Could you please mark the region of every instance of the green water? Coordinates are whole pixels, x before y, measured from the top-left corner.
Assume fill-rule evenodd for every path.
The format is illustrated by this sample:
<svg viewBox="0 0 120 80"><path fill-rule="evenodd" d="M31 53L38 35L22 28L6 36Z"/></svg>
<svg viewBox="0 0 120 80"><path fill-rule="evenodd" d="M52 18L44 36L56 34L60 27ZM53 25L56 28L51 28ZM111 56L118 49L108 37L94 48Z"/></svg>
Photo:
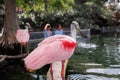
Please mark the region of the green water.
<svg viewBox="0 0 120 80"><path fill-rule="evenodd" d="M85 73L86 69L93 68L105 68L110 66L111 65L120 65L120 36L116 35L118 36L114 35L106 35L108 36L102 35L93 35L95 36L91 36L91 38L85 42L82 46L78 45L73 56L70 58L68 66L68 70L72 70L72 72L83 73ZM98 65L96 66L91 65L93 66L91 66L81 65L81 63L93 63L100 64L98 67Z"/></svg>
<svg viewBox="0 0 120 80"><path fill-rule="evenodd" d="M120 64L120 39L119 37L115 38L115 36L110 36L96 35L97 36L93 36L87 41L85 46L87 46L87 44L89 44L87 48L81 47L79 46L76 48L75 55L77 55L77 57L82 57L82 62L92 62L99 63L105 65L116 65Z"/></svg>

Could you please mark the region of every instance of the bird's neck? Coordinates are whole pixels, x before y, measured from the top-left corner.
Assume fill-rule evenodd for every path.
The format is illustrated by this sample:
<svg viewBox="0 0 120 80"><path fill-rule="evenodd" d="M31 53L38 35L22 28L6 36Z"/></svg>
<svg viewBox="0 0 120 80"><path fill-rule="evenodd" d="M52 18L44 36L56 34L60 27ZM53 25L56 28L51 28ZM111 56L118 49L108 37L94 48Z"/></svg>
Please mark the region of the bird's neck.
<svg viewBox="0 0 120 80"><path fill-rule="evenodd" d="M71 28L71 36L76 42L76 38L77 34L76 28L72 27Z"/></svg>

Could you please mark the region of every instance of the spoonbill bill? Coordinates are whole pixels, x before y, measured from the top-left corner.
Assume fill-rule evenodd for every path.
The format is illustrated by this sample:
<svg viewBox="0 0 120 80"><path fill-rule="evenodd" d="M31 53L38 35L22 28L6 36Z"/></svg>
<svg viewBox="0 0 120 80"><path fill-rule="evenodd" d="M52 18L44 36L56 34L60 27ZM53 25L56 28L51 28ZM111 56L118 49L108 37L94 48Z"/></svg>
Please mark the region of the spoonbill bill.
<svg viewBox="0 0 120 80"><path fill-rule="evenodd" d="M64 66L65 68L64 62L65 64L65 60L69 59L73 54L74 51L77 43L76 42L76 34L77 32L75 31L79 30L81 34L81 36L86 37L88 37L85 34L80 31L80 29L79 24L75 21L73 21L71 25L71 37L66 35L54 35L49 37L45 39L39 43L37 48L34 49L28 56L23 59L24 61L25 66L28 71L34 71L38 69L39 69L47 64L51 64L56 62L57 61L61 61L63 63L62 67L60 67L62 71L61 72L61 78L58 80L65 80L64 74L65 70ZM51 80L57 80L59 79L55 79L53 74L52 65L51 67L51 71L50 69L51 76Z"/></svg>

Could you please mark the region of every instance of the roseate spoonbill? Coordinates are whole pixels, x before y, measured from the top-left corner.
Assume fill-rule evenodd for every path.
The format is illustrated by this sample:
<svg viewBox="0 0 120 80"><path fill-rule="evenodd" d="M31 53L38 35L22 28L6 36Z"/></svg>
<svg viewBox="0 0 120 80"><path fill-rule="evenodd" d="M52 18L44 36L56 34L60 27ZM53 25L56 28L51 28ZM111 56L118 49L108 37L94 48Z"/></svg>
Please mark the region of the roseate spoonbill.
<svg viewBox="0 0 120 80"><path fill-rule="evenodd" d="M21 49L21 55L22 53L22 46L25 46L27 42L27 54L29 52L28 47L28 42L30 37L28 29L19 29L18 31L17 29L16 38L19 43L20 43Z"/></svg>
<svg viewBox="0 0 120 80"><path fill-rule="evenodd" d="M51 36L45 39L41 42L39 43L37 48L32 51L27 57L23 59L24 61L25 66L27 70L32 71L36 70L42 67L47 64L53 63L57 61L62 61L63 65L63 66L59 68L62 68L61 75L62 76L63 76L64 76L65 68L64 69L65 65L64 64L66 59L69 59L73 54L74 50L76 46L76 30L80 30L78 23L75 21L73 21L71 25L71 36L73 37L70 37L66 35L57 35ZM55 80L54 77L53 73L52 75L53 71L51 70L50 71L52 79L53 80ZM87 37L87 36L80 32L83 37ZM63 78L59 80L64 80L64 77L62 77ZM52 69L52 65L51 68Z"/></svg>
<svg viewBox="0 0 120 80"><path fill-rule="evenodd" d="M47 80L65 80L65 73L68 61L68 59L64 59L66 60L58 61L57 61L51 64L49 70L47 74ZM76 42L76 37L77 31L78 29L81 35L82 36L87 38L89 36L87 36L80 31L80 28L78 23L79 22L73 21L70 27L71 31L71 36Z"/></svg>

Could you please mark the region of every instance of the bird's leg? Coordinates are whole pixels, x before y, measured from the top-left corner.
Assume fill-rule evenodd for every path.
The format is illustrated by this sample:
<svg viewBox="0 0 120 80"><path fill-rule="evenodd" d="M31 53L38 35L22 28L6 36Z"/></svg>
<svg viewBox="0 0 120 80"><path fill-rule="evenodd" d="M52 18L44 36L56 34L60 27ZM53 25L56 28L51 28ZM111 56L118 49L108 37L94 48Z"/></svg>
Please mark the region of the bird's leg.
<svg viewBox="0 0 120 80"><path fill-rule="evenodd" d="M62 61L58 61L51 64L49 70L47 74L47 80L65 80L65 75L67 63L68 60L64 60Z"/></svg>
<svg viewBox="0 0 120 80"><path fill-rule="evenodd" d="M62 61L62 65L61 74L62 80L65 80L65 71L64 66L65 68L65 60Z"/></svg>
<svg viewBox="0 0 120 80"><path fill-rule="evenodd" d="M53 76L54 78L53 73L52 64L50 64L50 72L52 80L54 80L54 79Z"/></svg>
<svg viewBox="0 0 120 80"><path fill-rule="evenodd" d="M61 74L62 80L65 80L65 76L67 64L68 60L64 60L62 61L62 65Z"/></svg>

